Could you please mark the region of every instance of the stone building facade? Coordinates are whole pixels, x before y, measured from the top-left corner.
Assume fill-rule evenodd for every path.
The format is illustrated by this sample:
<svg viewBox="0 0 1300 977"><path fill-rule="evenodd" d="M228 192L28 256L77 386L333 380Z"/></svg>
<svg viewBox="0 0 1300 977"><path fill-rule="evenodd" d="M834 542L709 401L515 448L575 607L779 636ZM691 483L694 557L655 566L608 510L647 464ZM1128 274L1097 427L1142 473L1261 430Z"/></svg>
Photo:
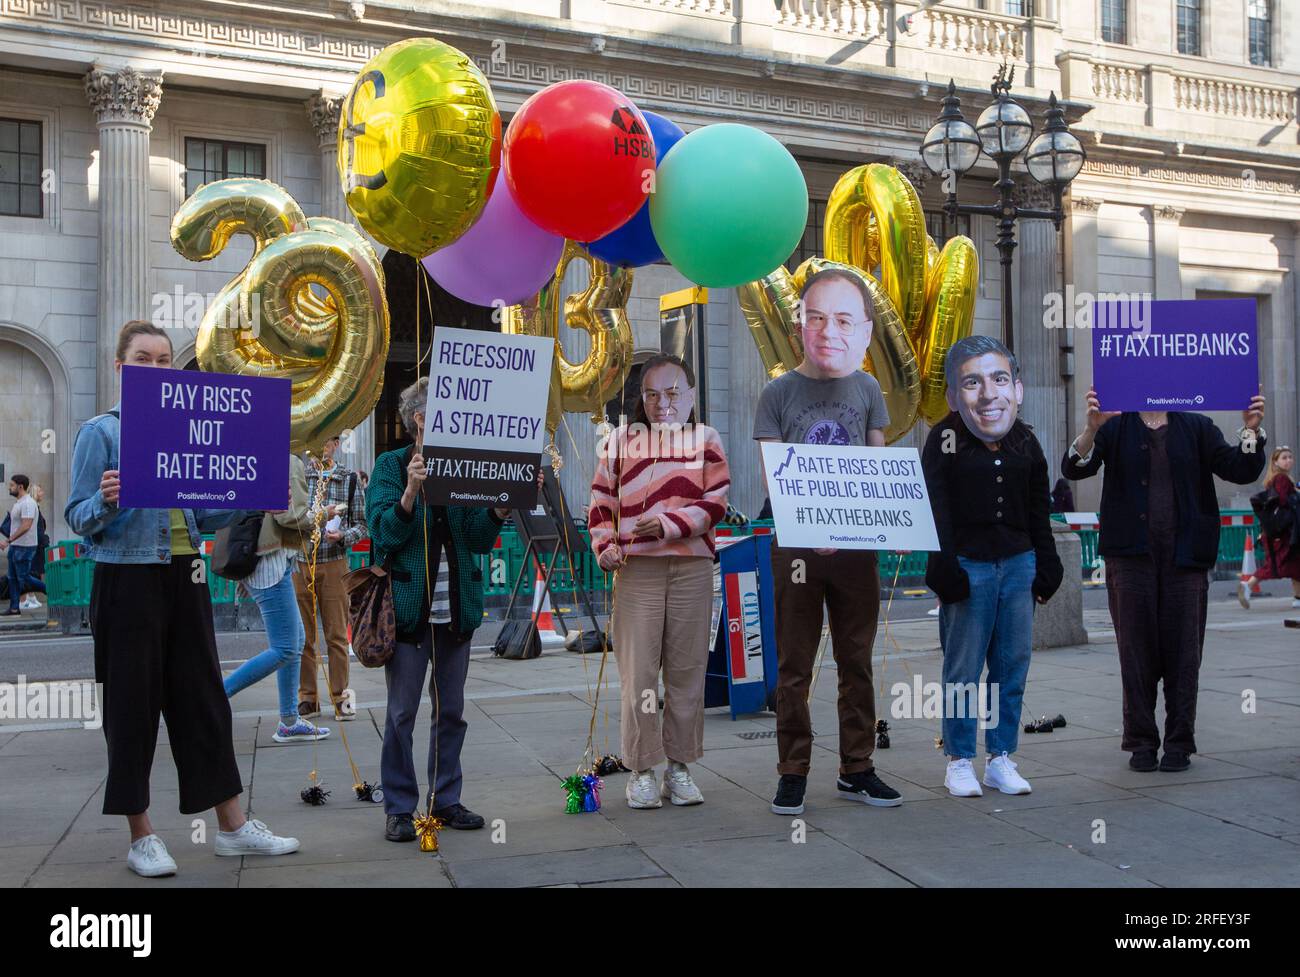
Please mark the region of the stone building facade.
<svg viewBox="0 0 1300 977"><path fill-rule="evenodd" d="M286 187L308 213L348 219L335 172L334 138L341 95L361 65L390 42L414 35L437 36L469 53L483 68L506 115L543 85L571 78L601 79L688 129L725 120L757 125L780 139L803 165L811 196L809 231L792 261L820 252L821 210L836 177L850 167L875 159L901 166L916 183L941 235L942 188L919 164L919 146L949 79L955 80L970 121L989 103L988 81L1003 62L1016 68L1014 95L1040 124L1048 93L1057 92L1090 157L1068 196L1062 232L1046 221L1021 224L1013 278L1016 338L1027 387L1026 413L1050 455L1059 455L1079 426L1092 366L1086 334L1045 327L1042 312L1051 296L1128 292L1164 297L1253 296L1265 350L1261 370L1274 442L1292 439L1300 419L1295 341L1300 190L1296 115L1300 60L1300 5L1286 0L976 0L942 3L897 0L533 0L255 3L248 0L0 0L0 463L44 483L52 535L60 538L72 439L79 422L114 401L113 339L122 321L143 316L172 326L180 365L192 361L194 329L203 304L244 267L252 248L242 239L205 265L187 262L169 247L170 217L196 182L225 175L261 175ZM722 432L733 460L735 504L752 514L763 501L750 424L763 373L730 289L710 291L704 345L709 420ZM359 468L399 438L392 416L393 392L416 375L414 269L387 255L394 338L385 393L374 422L355 431L350 446ZM688 284L666 264L638 270L629 310L642 356L659 349L658 297ZM997 334L1002 297L991 221L978 217L956 228L976 239L983 262L976 329ZM562 440L567 495L575 508L585 502L595 437L585 417L571 414ZM434 293L432 322L484 326L484 314ZM992 202L992 168L986 161L962 181L962 200ZM1023 200L1042 202L1040 190L1022 172L1017 183ZM582 335L565 332L570 357L585 354ZM1095 484L1077 492L1081 508L1095 505Z"/></svg>

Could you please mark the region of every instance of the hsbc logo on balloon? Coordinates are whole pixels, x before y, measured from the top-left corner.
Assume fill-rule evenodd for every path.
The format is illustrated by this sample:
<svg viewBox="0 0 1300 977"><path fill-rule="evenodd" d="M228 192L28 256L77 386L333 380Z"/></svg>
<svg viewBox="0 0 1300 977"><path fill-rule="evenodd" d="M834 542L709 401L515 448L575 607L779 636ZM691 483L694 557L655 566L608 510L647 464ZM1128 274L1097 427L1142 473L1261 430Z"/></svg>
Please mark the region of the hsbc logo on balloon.
<svg viewBox="0 0 1300 977"><path fill-rule="evenodd" d="M611 115L611 124L628 135L613 137L613 156L626 156L637 158L654 159L655 153L653 141L649 138L645 128L634 109L629 106L618 106Z"/></svg>

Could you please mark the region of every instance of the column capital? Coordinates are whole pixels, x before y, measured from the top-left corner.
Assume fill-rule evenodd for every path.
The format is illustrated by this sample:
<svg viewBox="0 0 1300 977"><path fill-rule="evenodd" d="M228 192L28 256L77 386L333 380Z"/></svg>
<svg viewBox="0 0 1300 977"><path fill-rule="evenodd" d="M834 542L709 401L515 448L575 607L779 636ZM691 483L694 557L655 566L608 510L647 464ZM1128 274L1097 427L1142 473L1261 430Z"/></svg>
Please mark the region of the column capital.
<svg viewBox="0 0 1300 977"><path fill-rule="evenodd" d="M1014 177L1014 198L1019 206L1030 209L1049 210L1053 208L1053 194L1048 188L1026 173Z"/></svg>
<svg viewBox="0 0 1300 977"><path fill-rule="evenodd" d="M889 163L906 177L913 186L919 193L923 191L926 182L931 173L928 168L921 160L910 158L895 158Z"/></svg>
<svg viewBox="0 0 1300 977"><path fill-rule="evenodd" d="M304 104L311 124L322 147L337 144L338 132L344 95L328 92L323 90L307 99Z"/></svg>
<svg viewBox="0 0 1300 977"><path fill-rule="evenodd" d="M118 69L95 66L85 75L85 93L99 123L126 122L149 127L160 104L162 92L162 73L157 71L141 71L129 66Z"/></svg>
<svg viewBox="0 0 1300 977"><path fill-rule="evenodd" d="M1096 215L1104 201L1102 198L1078 196L1072 194L1064 206L1068 214L1087 214Z"/></svg>
<svg viewBox="0 0 1300 977"><path fill-rule="evenodd" d="M1186 212L1186 209L1170 205L1153 205L1152 210L1153 216L1158 220L1179 223Z"/></svg>

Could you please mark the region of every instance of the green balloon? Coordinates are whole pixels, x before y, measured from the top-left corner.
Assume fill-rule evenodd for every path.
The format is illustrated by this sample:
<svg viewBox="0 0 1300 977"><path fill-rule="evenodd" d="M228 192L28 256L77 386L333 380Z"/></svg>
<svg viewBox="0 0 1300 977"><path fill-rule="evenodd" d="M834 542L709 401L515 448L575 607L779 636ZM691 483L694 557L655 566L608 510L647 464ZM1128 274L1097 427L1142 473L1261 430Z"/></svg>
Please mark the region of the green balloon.
<svg viewBox="0 0 1300 977"><path fill-rule="evenodd" d="M730 288L762 277L784 263L802 239L807 222L808 196L805 179L795 159L775 138L754 127L737 124L714 124L695 130L680 140L658 164L654 191L650 197L650 218L656 241L671 264L690 280L705 287Z"/></svg>

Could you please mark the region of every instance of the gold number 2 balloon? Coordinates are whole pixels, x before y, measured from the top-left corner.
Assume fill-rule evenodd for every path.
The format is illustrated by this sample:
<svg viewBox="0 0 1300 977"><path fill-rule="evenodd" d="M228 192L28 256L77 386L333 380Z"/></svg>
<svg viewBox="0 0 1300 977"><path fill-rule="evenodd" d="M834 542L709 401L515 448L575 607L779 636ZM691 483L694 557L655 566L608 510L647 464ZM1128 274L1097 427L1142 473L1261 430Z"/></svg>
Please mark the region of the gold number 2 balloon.
<svg viewBox="0 0 1300 977"><path fill-rule="evenodd" d="M502 332L507 333L552 337L556 342L551 395L546 428L553 434L563 412L586 412L597 425L605 419L605 404L625 385L633 350L633 336L626 309L634 275L631 269L615 267L592 257L581 245L568 240L552 280L528 302L503 309ZM591 266L591 281L584 291L563 298L564 322L571 328L588 332L592 347L586 357L575 364L566 357L559 335L561 302L560 295L565 271L572 260L584 260Z"/></svg>
<svg viewBox="0 0 1300 977"><path fill-rule="evenodd" d="M932 424L947 414L943 362L950 345L972 331L979 260L972 240L961 236L951 238L940 252L925 231L924 216L918 194L904 175L885 164L868 164L846 172L833 189L826 208L824 231L825 258L808 259L791 275L784 267L737 289L739 303L770 379L795 367L801 359L799 294L809 274L832 264L861 275L872 292L875 306L874 331L863 366L879 380L891 419L884 436L891 444L911 430L919 414ZM879 281L870 273L879 268Z"/></svg>
<svg viewBox="0 0 1300 977"><path fill-rule="evenodd" d="M254 240L254 253L245 269L220 291L202 318L196 343L198 363L205 371L284 377L291 379L291 449L319 451L325 440L365 421L380 396L389 339L389 324L382 266L368 242L350 225L328 218L307 218L286 190L266 180L229 179L206 184L183 203L171 222L173 248L190 260L207 261L223 251L233 234L245 233Z"/></svg>

